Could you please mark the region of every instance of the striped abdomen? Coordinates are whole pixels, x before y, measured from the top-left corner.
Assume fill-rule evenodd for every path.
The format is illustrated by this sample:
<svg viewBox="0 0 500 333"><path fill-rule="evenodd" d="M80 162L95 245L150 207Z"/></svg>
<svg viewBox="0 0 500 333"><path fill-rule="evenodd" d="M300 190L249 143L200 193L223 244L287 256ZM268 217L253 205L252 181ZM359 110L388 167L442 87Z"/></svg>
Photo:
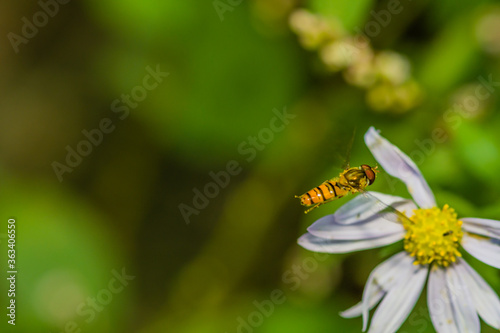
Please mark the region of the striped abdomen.
<svg viewBox="0 0 500 333"><path fill-rule="evenodd" d="M376 166L373 168L364 164L359 167L355 167L346 169L337 177L324 182L319 186L311 190L300 196L294 196L300 199L302 205L309 207L305 212L305 214L322 204L342 197L350 193L355 193L364 191L366 187L374 183L378 171Z"/></svg>
<svg viewBox="0 0 500 333"><path fill-rule="evenodd" d="M349 192L349 191L339 186L337 181L335 179L326 181L319 186L311 190L300 196L301 204L305 206L310 206L323 203L327 201L330 201L343 196Z"/></svg>

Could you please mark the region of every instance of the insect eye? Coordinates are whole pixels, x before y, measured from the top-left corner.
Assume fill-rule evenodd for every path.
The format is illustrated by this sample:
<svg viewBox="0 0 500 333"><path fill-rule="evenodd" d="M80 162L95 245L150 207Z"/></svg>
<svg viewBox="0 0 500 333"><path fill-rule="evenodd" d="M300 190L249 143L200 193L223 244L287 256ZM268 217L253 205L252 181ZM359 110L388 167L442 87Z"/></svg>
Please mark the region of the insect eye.
<svg viewBox="0 0 500 333"><path fill-rule="evenodd" d="M376 177L375 173L371 167L366 168L368 169L364 169L365 174L369 181L369 185L373 184L374 182Z"/></svg>

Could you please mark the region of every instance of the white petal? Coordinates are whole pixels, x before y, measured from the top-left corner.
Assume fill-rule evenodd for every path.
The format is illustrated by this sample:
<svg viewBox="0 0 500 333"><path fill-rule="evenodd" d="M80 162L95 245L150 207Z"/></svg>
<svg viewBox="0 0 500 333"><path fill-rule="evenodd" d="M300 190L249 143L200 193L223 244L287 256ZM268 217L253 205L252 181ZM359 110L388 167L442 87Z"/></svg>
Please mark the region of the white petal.
<svg viewBox="0 0 500 333"><path fill-rule="evenodd" d="M350 318L357 317L361 315L362 315L363 306L363 302L362 301L348 309L340 313L341 316L345 318ZM379 288L377 289L373 289L373 291L368 301L368 308L370 309L374 307L380 300L385 294L386 292Z"/></svg>
<svg viewBox="0 0 500 333"><path fill-rule="evenodd" d="M315 236L327 239L346 240L357 240L377 238L383 237L392 234L405 231L401 223L396 223L385 219L383 215L378 217L378 216L352 224L347 225L338 223L334 214L322 218L313 223L307 230Z"/></svg>
<svg viewBox="0 0 500 333"><path fill-rule="evenodd" d="M435 328L438 333L473 333L480 332L480 323L468 287L464 281L460 276L455 266L460 264L456 264L446 268L433 267L429 276L428 295L428 305L431 319Z"/></svg>
<svg viewBox="0 0 500 333"><path fill-rule="evenodd" d="M465 250L478 259L491 266L498 268L500 268L500 241L490 238L486 239L479 236L469 235L468 233L464 233L461 244Z"/></svg>
<svg viewBox="0 0 500 333"><path fill-rule="evenodd" d="M350 240L331 240L315 236L310 233L306 233L299 238L298 244L307 249L315 252L334 253L345 253L357 251L379 247L397 242L403 238L405 233L403 232L400 232L386 236L372 239L354 241Z"/></svg>
<svg viewBox="0 0 500 333"><path fill-rule="evenodd" d="M397 279L378 307L374 315L370 326L369 333L375 333L396 332L406 319L413 308L421 293L427 277L428 266L413 265L413 258L406 256L411 260L406 260L401 263L399 268L400 274L395 277Z"/></svg>
<svg viewBox="0 0 500 333"><path fill-rule="evenodd" d="M383 210L378 212L377 216L382 218L393 223L402 224L403 220L408 220L408 218L412 216L417 208L416 204L411 200L402 201L396 202L389 206L382 202L378 201L379 206L383 206L384 208ZM368 195L371 195L372 192L367 192Z"/></svg>
<svg viewBox="0 0 500 333"><path fill-rule="evenodd" d="M379 203L379 201L387 205L391 205L397 202L407 202L408 200L400 197L388 195L382 193L369 191L369 195L359 195L342 206L334 213L337 223L344 224L351 224L369 218L387 207Z"/></svg>
<svg viewBox="0 0 500 333"><path fill-rule="evenodd" d="M402 151L380 135L372 126L365 135L365 142L375 158L388 174L398 178L406 184L409 191L416 203L422 208L430 208L436 206L435 198L430 188L415 163L405 154Z"/></svg>
<svg viewBox="0 0 500 333"><path fill-rule="evenodd" d="M390 287L392 282L395 281L396 274L399 274L399 265L403 260L407 260L408 255L404 252L400 252L377 266L371 273L365 286L363 294L363 300L354 306L340 313L340 315L346 318L350 318L359 316L363 313L363 322L367 321L368 311L376 305Z"/></svg>
<svg viewBox="0 0 500 333"><path fill-rule="evenodd" d="M450 304L445 275L445 270L434 266L430 271L427 291L428 293L427 298L429 311L431 318L433 324L438 333L452 333L457 332L455 324L453 320L453 313Z"/></svg>
<svg viewBox="0 0 500 333"><path fill-rule="evenodd" d="M456 265L457 272L464 280L467 286L470 290L470 293L474 303L476 310L481 318L489 325L500 330L500 300L495 292L480 275L461 258L459 258L458 261L459 265Z"/></svg>
<svg viewBox="0 0 500 333"><path fill-rule="evenodd" d="M487 219L475 218L460 218L463 222L462 226L464 230L477 234L489 237L500 239L500 221Z"/></svg>
<svg viewBox="0 0 500 333"><path fill-rule="evenodd" d="M361 311L363 318L363 331L366 330L368 322L368 312L376 303L371 299L374 297L378 297L380 291L385 295L398 280L403 276L407 276L410 270L405 269L407 265L404 264L413 262L413 259L404 252L400 252L377 266L370 274L364 289L362 299L362 306Z"/></svg>
<svg viewBox="0 0 500 333"><path fill-rule="evenodd" d="M477 224L486 228L488 228L495 229L500 231L500 221L496 220L479 218L461 218L461 220L468 223Z"/></svg>

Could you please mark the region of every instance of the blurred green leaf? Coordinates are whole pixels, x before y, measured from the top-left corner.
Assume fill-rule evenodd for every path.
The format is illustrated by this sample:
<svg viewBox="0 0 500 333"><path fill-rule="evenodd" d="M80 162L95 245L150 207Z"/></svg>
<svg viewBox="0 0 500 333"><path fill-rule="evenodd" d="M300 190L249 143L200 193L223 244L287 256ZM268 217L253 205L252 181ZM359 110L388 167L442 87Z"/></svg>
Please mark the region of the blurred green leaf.
<svg viewBox="0 0 500 333"><path fill-rule="evenodd" d="M457 151L463 163L473 175L486 183L492 183L499 184L497 169L500 170L500 148L488 130L485 130L484 124L480 124L472 122L463 122L457 133L456 139Z"/></svg>
<svg viewBox="0 0 500 333"><path fill-rule="evenodd" d="M472 70L470 64L475 63L479 54L478 44L474 32L470 27L474 25L475 17L471 13L467 13L450 21L446 20L447 24L427 48L423 50L424 55L416 73L417 81L423 84L430 96L438 96L452 88L469 75Z"/></svg>
<svg viewBox="0 0 500 333"><path fill-rule="evenodd" d="M103 315L104 320L92 320L90 324L85 321L89 316L77 315L77 307L89 297L95 297L98 291L107 287L109 280L113 277L112 269L121 270L120 246L100 222L102 218L79 198L72 194L61 191L61 187L53 182L33 181L28 182L11 179L4 181L0 195L0 211L5 222L11 217L16 219L16 254L18 275L16 300L19 307L18 311L25 320L18 320L18 328L27 331L39 331L42 326L45 330L63 328L68 321L74 321L81 327L92 327L99 330L107 329L114 310L106 311ZM119 295L121 301L114 302L114 309L120 309L127 295ZM2 252L7 254L5 240L2 239ZM3 289L7 290L4 278L1 284Z"/></svg>
<svg viewBox="0 0 500 333"><path fill-rule="evenodd" d="M139 2L130 0L122 1L113 0L104 2L98 1L85 2L96 18L100 19L103 24L114 29L116 33L128 35L129 38L136 39L150 38L160 33L165 37L175 37L175 35L189 29L194 23L200 12L200 7L194 6L188 1L179 2L175 1L168 1L160 2L152 0L148 0Z"/></svg>
<svg viewBox="0 0 500 333"><path fill-rule="evenodd" d="M353 31L353 29L358 27L362 30L362 26L367 16L367 12L373 7L373 0L364 0L349 2L338 0L312 0L308 2L312 11L327 17L334 17L340 20L345 28L348 30Z"/></svg>

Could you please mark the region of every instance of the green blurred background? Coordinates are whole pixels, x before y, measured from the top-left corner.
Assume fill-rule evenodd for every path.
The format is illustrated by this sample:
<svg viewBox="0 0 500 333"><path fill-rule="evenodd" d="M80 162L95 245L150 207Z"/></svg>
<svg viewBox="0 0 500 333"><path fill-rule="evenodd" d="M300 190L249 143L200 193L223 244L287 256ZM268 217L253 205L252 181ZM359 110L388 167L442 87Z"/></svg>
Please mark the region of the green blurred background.
<svg viewBox="0 0 500 333"><path fill-rule="evenodd" d="M369 272L399 246L340 255L316 255L297 246L296 240L314 220L333 212L348 199L328 204L306 215L295 196L340 173L354 132L350 165L376 164L363 142L363 135L370 125L380 129L383 135L413 157L426 177L440 205L449 203L460 215L500 219L500 102L500 7L496 1L400 1L401 11L369 39L373 52L392 51L403 57L411 70L410 81L419 97L405 104L405 93L394 108L390 102L398 88L381 79L373 87L354 85L347 74L330 70L321 60L319 47L305 47L289 24L291 14L305 8L315 17L343 27L342 36L354 36L394 3L383 1L360 0L354 4L334 0L108 1L89 0L63 3L22 1L1 3L2 15L0 130L0 244L3 275L7 275L7 219L16 218L17 246L16 327L10 326L2 313L1 332L262 332L360 332L362 319L342 319L337 313L359 302ZM433 332L423 295L400 332ZM405 187L382 173L371 189L408 197ZM466 258L498 292L500 288L500 274L466 254ZM195 199L213 180L211 173L219 174L225 187L208 188L211 198ZM166 73L152 89L143 89L145 78L156 69ZM95 144L85 146L85 131L95 133L104 120L113 129L94 136ZM2 306L6 314L8 285L0 282ZM480 91L484 99L475 99L481 79L494 82ZM132 94L140 98L126 108L121 96ZM68 149L83 151L87 156L73 157L68 167ZM274 119L285 112L291 116L283 124ZM432 140L436 128L446 140ZM67 165L59 178L53 168ZM40 27L23 27L34 20ZM234 175L221 176L229 167ZM125 273L129 280L115 278ZM494 329L483 325L483 333Z"/></svg>

